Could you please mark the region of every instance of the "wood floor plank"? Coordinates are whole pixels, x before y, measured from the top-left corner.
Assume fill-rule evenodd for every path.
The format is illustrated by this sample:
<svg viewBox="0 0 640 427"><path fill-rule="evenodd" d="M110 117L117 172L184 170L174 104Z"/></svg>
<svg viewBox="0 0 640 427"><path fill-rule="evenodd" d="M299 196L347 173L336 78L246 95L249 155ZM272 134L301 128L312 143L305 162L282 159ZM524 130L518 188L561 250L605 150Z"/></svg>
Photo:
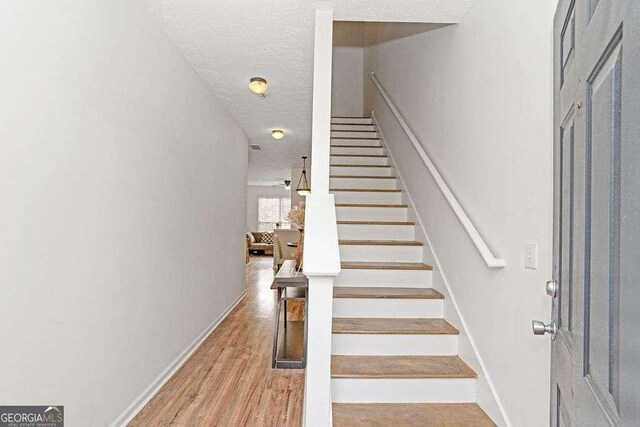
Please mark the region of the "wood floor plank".
<svg viewBox="0 0 640 427"><path fill-rule="evenodd" d="M275 311L275 292L269 289L273 278L272 257L252 257L247 267L246 282L247 295L132 421L129 426L184 425L234 425L301 425L304 381L304 370L271 369L271 344ZM289 305L289 321L303 320L303 304L293 301Z"/></svg>
<svg viewBox="0 0 640 427"><path fill-rule="evenodd" d="M415 427L490 427L496 425L476 403L415 403L411 404L369 403L348 404L344 403L333 403L333 426L338 427L387 427L392 426Z"/></svg>

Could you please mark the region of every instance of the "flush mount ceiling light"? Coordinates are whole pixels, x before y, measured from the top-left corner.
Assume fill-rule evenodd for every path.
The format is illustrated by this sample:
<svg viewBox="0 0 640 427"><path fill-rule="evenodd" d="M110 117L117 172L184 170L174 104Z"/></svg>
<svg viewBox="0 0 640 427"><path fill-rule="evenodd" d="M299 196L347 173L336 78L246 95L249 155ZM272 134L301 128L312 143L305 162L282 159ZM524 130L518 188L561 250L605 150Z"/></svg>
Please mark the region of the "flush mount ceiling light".
<svg viewBox="0 0 640 427"><path fill-rule="evenodd" d="M268 87L266 79L259 77L254 77L250 79L249 86L250 91L259 96L265 98Z"/></svg>
<svg viewBox="0 0 640 427"><path fill-rule="evenodd" d="M303 163L303 169L298 183L296 188L296 192L302 196L308 196L311 192L308 182L306 172L306 161L307 157L302 155Z"/></svg>
<svg viewBox="0 0 640 427"><path fill-rule="evenodd" d="M276 140L281 140L284 136L284 131L280 129L276 129L272 130L272 138Z"/></svg>

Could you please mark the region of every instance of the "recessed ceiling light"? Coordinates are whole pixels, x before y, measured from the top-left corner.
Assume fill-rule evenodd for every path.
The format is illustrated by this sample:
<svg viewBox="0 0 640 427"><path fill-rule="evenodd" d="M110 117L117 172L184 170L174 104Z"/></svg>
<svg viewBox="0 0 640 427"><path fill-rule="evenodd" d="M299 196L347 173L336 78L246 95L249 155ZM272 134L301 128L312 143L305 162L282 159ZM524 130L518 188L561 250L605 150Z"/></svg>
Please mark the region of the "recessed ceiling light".
<svg viewBox="0 0 640 427"><path fill-rule="evenodd" d="M268 88L267 82L264 78L258 77L254 77L250 79L249 88L254 94L260 95L264 95Z"/></svg>
<svg viewBox="0 0 640 427"><path fill-rule="evenodd" d="M276 140L281 140L284 136L284 131L279 129L276 129L272 130L272 138Z"/></svg>

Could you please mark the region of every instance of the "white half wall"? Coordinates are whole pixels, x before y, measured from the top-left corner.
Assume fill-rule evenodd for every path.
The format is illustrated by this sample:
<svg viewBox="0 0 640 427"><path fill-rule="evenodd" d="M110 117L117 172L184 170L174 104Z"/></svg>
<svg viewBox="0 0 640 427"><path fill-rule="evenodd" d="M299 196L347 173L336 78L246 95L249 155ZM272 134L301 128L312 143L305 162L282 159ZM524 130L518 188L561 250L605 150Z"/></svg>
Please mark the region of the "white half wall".
<svg viewBox="0 0 640 427"><path fill-rule="evenodd" d="M364 73L374 72L495 255L507 261L505 269L488 269L435 183L369 78L365 77L365 116L373 110L411 195L417 214L423 221L444 275L459 306L507 417L506 423L515 426L541 426L549 423L549 338L532 336L531 319L550 320L551 301L544 291L545 281L551 279L552 235L552 22L556 0L547 0L533 3L504 0L475 1L460 24L394 38L392 26L369 26L368 40L383 40L365 47ZM524 246L529 241L538 243L539 270L524 269ZM490 390L481 387L479 397L480 404L490 399Z"/></svg>
<svg viewBox="0 0 640 427"><path fill-rule="evenodd" d="M242 130L138 3L125 0L67 0L54 2L7 0L0 3L0 50L4 62L0 69L0 194L0 334L4 345L0 357L0 403L5 404L64 404L68 426L107 425L115 420L166 368L244 292L244 240L247 169L247 140Z"/></svg>
<svg viewBox="0 0 640 427"><path fill-rule="evenodd" d="M246 231L258 231L258 198L262 196L290 197L291 193L283 187L265 186L257 186L249 185L247 188L247 204L246 202L247 216Z"/></svg>

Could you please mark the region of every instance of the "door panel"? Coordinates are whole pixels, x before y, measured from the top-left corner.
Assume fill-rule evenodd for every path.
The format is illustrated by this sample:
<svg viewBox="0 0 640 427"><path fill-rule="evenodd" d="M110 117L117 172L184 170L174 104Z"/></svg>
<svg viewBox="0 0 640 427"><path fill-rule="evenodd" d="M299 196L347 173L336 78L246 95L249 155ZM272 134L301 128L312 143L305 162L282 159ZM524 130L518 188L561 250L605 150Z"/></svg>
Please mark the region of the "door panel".
<svg viewBox="0 0 640 427"><path fill-rule="evenodd" d="M558 304L559 309L557 323L562 332L566 334L564 338L570 340L572 317L571 308L572 300L571 296L573 285L573 244L574 184L574 153L575 129L573 113L573 108L561 130L560 164L561 172L559 179L562 197L560 201L560 234L561 238L560 249L559 281Z"/></svg>
<svg viewBox="0 0 640 427"><path fill-rule="evenodd" d="M620 152L621 84L621 36L619 32L613 44L607 51L587 83L587 191L586 221L587 225L586 249L589 263L585 279L585 364L584 369L587 380L596 391L595 398L613 414L617 412L615 401L618 395L619 367L618 359L619 333L618 311L619 307L619 256Z"/></svg>
<svg viewBox="0 0 640 427"><path fill-rule="evenodd" d="M554 23L555 88L554 95L555 134L554 151L554 277L558 287L553 302L553 319L559 328L552 345L551 388L551 426L566 426L640 425L638 415L640 404L639 382L632 389L628 377L640 381L640 334L631 335L627 319L640 319L640 227L632 228L631 224L640 224L638 217L640 179L640 87L638 78L640 62L639 24L640 2L632 0L560 0ZM635 305L624 296L635 295Z"/></svg>
<svg viewBox="0 0 640 427"><path fill-rule="evenodd" d="M640 335L638 331L640 323L640 310L638 306L640 299L640 238L637 233L640 228L640 154L640 92L640 81L640 1L633 1L625 11L625 19L623 43L624 57L623 68L621 147L620 221L620 299L619 313L620 325L620 352L619 356L620 366L619 403L620 423L625 426L638 425L640 418Z"/></svg>

